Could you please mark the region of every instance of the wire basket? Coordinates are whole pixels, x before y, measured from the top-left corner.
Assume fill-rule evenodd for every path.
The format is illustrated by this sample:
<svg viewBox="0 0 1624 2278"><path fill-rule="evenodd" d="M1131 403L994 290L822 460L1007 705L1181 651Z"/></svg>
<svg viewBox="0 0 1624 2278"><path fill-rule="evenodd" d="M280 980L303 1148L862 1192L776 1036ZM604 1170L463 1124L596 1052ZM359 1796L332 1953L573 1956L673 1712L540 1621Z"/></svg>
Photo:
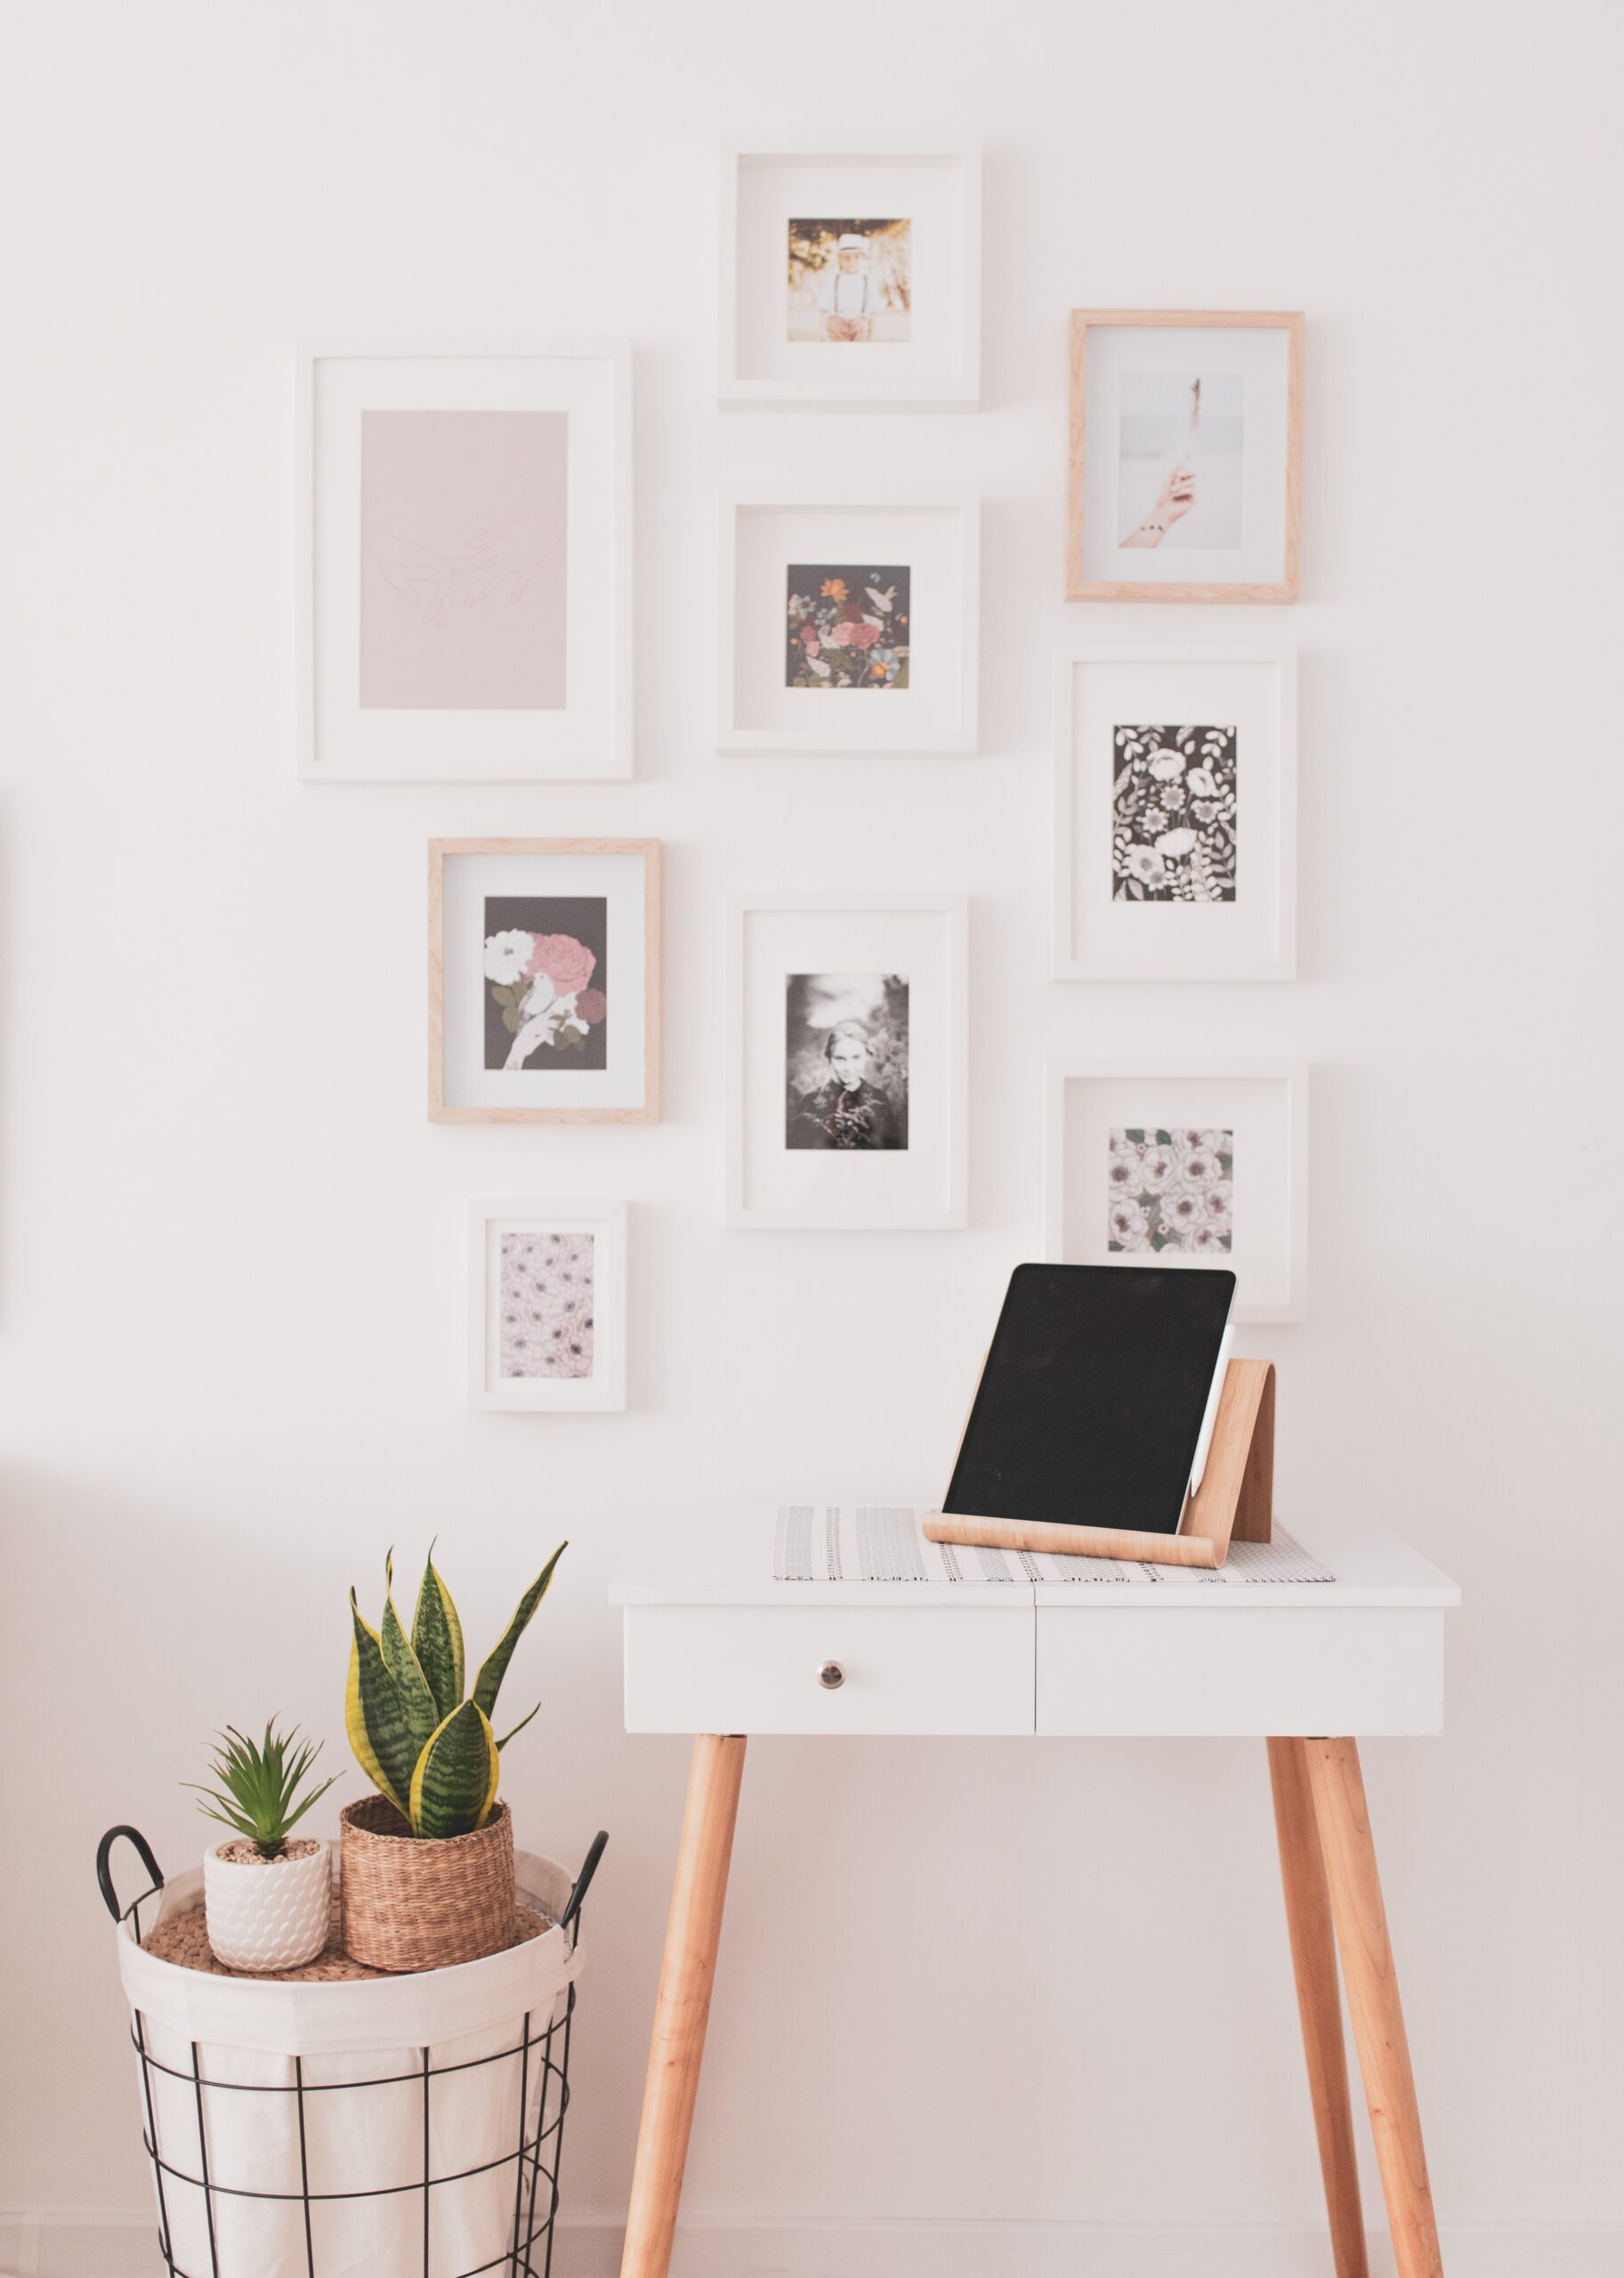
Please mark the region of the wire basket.
<svg viewBox="0 0 1624 2278"><path fill-rule="evenodd" d="M520 1854L520 1894L549 1919L541 1937L478 1962L365 1983L317 1984L199 1975L146 1952L142 1915L187 1904L195 1876L167 1886L149 1846L135 1829L119 1826L104 1836L96 1856L99 1887L117 1927L141 2081L143 2138L155 2183L162 2269L177 2278L550 2278L573 2019L581 1906L608 1838L599 1833L574 1881L553 1862ZM150 1880L138 1896L122 1907L112 1883L109 1854L120 1838L133 1844Z"/></svg>

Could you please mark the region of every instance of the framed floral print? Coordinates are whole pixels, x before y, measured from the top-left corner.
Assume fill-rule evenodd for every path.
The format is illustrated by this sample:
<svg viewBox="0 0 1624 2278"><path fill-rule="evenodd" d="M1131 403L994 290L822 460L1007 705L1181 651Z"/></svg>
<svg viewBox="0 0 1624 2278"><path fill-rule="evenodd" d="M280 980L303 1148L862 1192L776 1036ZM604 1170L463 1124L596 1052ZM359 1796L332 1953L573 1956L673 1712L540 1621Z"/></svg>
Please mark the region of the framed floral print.
<svg viewBox="0 0 1624 2278"><path fill-rule="evenodd" d="M724 406L883 408L974 408L979 397L981 163L976 145L835 138L812 148L793 139L755 138L724 142L721 174L720 400Z"/></svg>
<svg viewBox="0 0 1624 2278"><path fill-rule="evenodd" d="M650 1122L659 1119L660 845L654 840L472 839L432 841L429 851L429 1112L431 1120L455 1122Z"/></svg>
<svg viewBox="0 0 1624 2278"><path fill-rule="evenodd" d="M614 1410L626 1406L626 1208L618 1202L521 1199L476 1200L470 1205L469 1403L475 1408L516 1411Z"/></svg>
<svg viewBox="0 0 1624 2278"><path fill-rule="evenodd" d="M1054 978L1097 980L1288 980L1296 973L1296 662L1289 646L1264 642L1230 648L1083 646L1056 658L1052 961Z"/></svg>
<svg viewBox="0 0 1624 2278"><path fill-rule="evenodd" d="M1070 601L1294 602L1297 597L1304 318L1298 313L1079 311L1071 319L1071 385L1066 598Z"/></svg>
<svg viewBox="0 0 1624 2278"><path fill-rule="evenodd" d="M299 355L299 770L306 781L606 780L632 774L632 497L630 351L613 344L370 342L304 346Z"/></svg>
<svg viewBox="0 0 1624 2278"><path fill-rule="evenodd" d="M722 622L719 749L745 754L966 754L977 748L979 508L973 497L941 489L860 501L812 487L788 499L737 493L723 499L721 539Z"/></svg>
<svg viewBox="0 0 1624 2278"><path fill-rule="evenodd" d="M1045 1178L1045 1256L1062 1263L1229 1267L1238 1277L1232 1317L1240 1322L1296 1321L1305 1317L1308 1171L1307 1070L1301 1062L1196 1062L1177 1065L1059 1060L1048 1064Z"/></svg>
<svg viewBox="0 0 1624 2278"><path fill-rule="evenodd" d="M883 895L759 894L734 903L731 947L727 1223L743 1227L883 1229L957 1227L966 1224L966 903L962 897L901 893Z"/></svg>

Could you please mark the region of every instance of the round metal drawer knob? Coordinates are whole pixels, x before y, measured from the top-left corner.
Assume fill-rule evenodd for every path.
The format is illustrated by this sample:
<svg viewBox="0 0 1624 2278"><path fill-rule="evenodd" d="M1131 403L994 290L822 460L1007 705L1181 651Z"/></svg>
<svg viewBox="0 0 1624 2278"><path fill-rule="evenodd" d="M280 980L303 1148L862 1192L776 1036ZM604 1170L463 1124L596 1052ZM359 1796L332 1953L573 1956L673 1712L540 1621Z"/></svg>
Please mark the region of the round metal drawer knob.
<svg viewBox="0 0 1624 2278"><path fill-rule="evenodd" d="M820 1665L818 1673L818 1681L820 1686L828 1691L840 1688L845 1681L845 1673L842 1665L838 1661L829 1660Z"/></svg>

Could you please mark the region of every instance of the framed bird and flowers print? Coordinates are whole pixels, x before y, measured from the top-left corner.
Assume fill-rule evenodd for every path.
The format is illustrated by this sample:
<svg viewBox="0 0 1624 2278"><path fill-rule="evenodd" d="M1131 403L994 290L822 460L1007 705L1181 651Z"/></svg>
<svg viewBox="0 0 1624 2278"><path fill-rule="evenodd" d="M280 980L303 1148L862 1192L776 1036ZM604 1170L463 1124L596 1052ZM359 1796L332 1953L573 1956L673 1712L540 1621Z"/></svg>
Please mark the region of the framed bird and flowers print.
<svg viewBox="0 0 1624 2278"><path fill-rule="evenodd" d="M1297 312L1077 311L1071 313L1066 600L1291 602L1297 598L1304 318Z"/></svg>
<svg viewBox="0 0 1624 2278"><path fill-rule="evenodd" d="M660 845L654 840L472 839L432 841L429 851L429 1112L431 1120L454 1122L653 1122L659 1119Z"/></svg>
<svg viewBox="0 0 1624 2278"><path fill-rule="evenodd" d="M973 497L941 491L861 502L811 490L793 501L734 494L723 502L720 750L750 754L963 754L976 749L979 511Z"/></svg>
<svg viewBox="0 0 1624 2278"><path fill-rule="evenodd" d="M476 1408L513 1411L613 1410L626 1406L626 1206L621 1202L526 1199L478 1200L470 1205L468 1369L470 1404Z"/></svg>
<svg viewBox="0 0 1624 2278"><path fill-rule="evenodd" d="M607 780L633 773L630 351L615 345L368 342L305 346L300 351L299 594L300 773L308 781Z"/></svg>
<svg viewBox="0 0 1624 2278"><path fill-rule="evenodd" d="M1052 970L1057 979L1214 981L1292 979L1296 969L1296 658L1289 646L1256 641L1234 648L1082 647L1057 657L1054 711Z"/></svg>
<svg viewBox="0 0 1624 2278"><path fill-rule="evenodd" d="M1233 1316L1240 1322L1301 1321L1305 1314L1308 1171L1307 1069L1300 1063L1262 1062L1153 1063L1055 1061L1047 1066L1045 1176L1045 1256L1055 1262L1088 1264L1228 1267L1238 1275Z"/></svg>
<svg viewBox="0 0 1624 2278"><path fill-rule="evenodd" d="M885 897L763 893L735 903L731 946L727 1223L744 1227L882 1229L955 1227L966 1224L966 904L962 897L898 893Z"/></svg>
<svg viewBox="0 0 1624 2278"><path fill-rule="evenodd" d="M883 408L975 406L979 396L981 161L975 144L833 139L814 149L796 139L732 139L723 145L721 178L720 400L724 406Z"/></svg>

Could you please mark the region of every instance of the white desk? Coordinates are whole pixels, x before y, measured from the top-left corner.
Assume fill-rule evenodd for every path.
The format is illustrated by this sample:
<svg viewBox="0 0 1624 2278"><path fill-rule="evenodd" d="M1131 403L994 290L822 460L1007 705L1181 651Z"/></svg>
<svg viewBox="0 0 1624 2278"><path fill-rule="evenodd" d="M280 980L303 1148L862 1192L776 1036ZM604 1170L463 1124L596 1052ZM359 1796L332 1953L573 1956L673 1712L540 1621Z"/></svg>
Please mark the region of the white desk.
<svg viewBox="0 0 1624 2278"><path fill-rule="evenodd" d="M1284 1524L1335 1579L1240 1582L1244 1547L1224 1574L1127 1565L1110 1579L947 1579L932 1557L927 1579L784 1581L773 1579L774 1506L658 1510L618 1569L611 1597L624 1611L626 1729L696 1735L645 2095L621 2278L667 2278L699 2076L747 1734L1263 1737L1267 1740L1289 1932L1338 2278L1367 2278L1336 1966L1338 1942L1401 2278L1433 2278L1442 2271L1407 2047L1357 1755L1356 1735L1433 1734L1442 1729L1444 1619L1460 1595L1449 1579L1384 1528L1341 1519Z"/></svg>

